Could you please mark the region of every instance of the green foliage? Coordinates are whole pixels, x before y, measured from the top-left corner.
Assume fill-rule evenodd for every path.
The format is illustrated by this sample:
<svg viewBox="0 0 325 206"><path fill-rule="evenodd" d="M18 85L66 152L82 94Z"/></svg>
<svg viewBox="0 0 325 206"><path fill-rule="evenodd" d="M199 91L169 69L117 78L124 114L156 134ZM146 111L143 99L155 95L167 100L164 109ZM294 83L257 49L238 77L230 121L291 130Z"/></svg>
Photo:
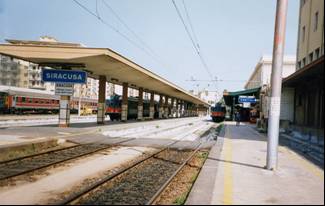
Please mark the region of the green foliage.
<svg viewBox="0 0 325 206"><path fill-rule="evenodd" d="M183 194L175 199L174 204L179 205L184 205L184 204L186 200L186 195L187 197L186 193L183 193Z"/></svg>
<svg viewBox="0 0 325 206"><path fill-rule="evenodd" d="M222 123L219 125L218 126L216 129L217 134L219 134L222 129L224 126L224 124Z"/></svg>

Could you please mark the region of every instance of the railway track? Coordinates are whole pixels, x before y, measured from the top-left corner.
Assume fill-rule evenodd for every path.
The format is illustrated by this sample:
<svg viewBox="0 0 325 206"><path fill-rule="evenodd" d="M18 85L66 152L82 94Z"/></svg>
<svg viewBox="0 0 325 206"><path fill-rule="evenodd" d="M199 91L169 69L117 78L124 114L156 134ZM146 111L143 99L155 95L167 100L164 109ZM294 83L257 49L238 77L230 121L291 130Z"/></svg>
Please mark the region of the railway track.
<svg viewBox="0 0 325 206"><path fill-rule="evenodd" d="M45 152L10 160L0 162L0 181L6 180L11 178L25 174L48 167L74 159L95 153L123 143L134 140L136 138L132 138L118 142L113 145L97 144L92 144L76 145L71 147L58 149L59 150L54 150ZM182 138L172 143L172 144L176 144L177 142L181 141Z"/></svg>
<svg viewBox="0 0 325 206"><path fill-rule="evenodd" d="M89 185L81 190L74 193L60 202L55 204L79 204L94 205L101 204L99 205L124 204L137 204L141 205L148 204L152 204L161 193L178 173L193 157L199 150L201 144L198 144L194 151L186 151L170 150L169 147L179 141L179 140L170 144L164 148L138 161L127 167L120 170L109 176L105 177L100 180Z"/></svg>
<svg viewBox="0 0 325 206"><path fill-rule="evenodd" d="M135 140L133 139L129 139L118 142L113 145L98 144L98 143L79 145L74 146L46 152L36 154L11 160L0 162L0 181L7 180L11 178L15 177L48 167L61 163L74 159L88 155L104 150L125 142Z"/></svg>

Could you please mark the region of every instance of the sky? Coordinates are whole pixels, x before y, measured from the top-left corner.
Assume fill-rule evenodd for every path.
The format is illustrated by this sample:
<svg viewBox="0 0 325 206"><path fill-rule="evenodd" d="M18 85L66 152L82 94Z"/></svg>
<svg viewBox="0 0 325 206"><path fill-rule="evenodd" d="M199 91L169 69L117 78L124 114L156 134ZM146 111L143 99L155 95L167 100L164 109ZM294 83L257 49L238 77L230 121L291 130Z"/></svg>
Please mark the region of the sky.
<svg viewBox="0 0 325 206"><path fill-rule="evenodd" d="M103 24L100 19L88 13L73 0L0 0L0 42L3 43L5 39L38 40L40 36L49 35L63 42L77 42L90 47L100 47L109 48L115 51L179 86L187 90L200 90L205 89L221 93L225 88L229 91L237 91L242 89L262 55L272 55L276 0L184 0L202 56L210 72L205 68L196 52L171 0L77 0L94 14L98 16L107 24ZM285 55L295 55L296 51L298 28L299 0L289 0L287 21ZM182 15L189 30L191 28L185 12L183 0L174 0ZM133 35L118 19L107 6L108 4L114 11L137 36ZM214 83L208 80L215 79L222 80ZM208 81L189 81L191 79Z"/></svg>

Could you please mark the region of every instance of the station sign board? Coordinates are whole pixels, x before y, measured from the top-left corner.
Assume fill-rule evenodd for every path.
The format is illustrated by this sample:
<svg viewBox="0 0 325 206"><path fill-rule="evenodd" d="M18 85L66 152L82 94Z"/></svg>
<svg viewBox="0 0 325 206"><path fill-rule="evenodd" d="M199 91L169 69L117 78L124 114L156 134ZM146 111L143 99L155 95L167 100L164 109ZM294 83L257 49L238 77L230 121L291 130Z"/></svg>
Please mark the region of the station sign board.
<svg viewBox="0 0 325 206"><path fill-rule="evenodd" d="M256 98L253 96L239 96L238 101L240 103L256 103Z"/></svg>
<svg viewBox="0 0 325 206"><path fill-rule="evenodd" d="M243 108L250 108L251 107L251 103L249 102L243 102L242 105L243 103Z"/></svg>
<svg viewBox="0 0 325 206"><path fill-rule="evenodd" d="M42 72L42 80L45 82L65 83L80 84L85 84L87 80L87 73L83 71L65 70L59 70L47 69L43 69Z"/></svg>
<svg viewBox="0 0 325 206"><path fill-rule="evenodd" d="M56 83L55 86L55 95L66 96L73 96L74 88L74 84L70 83Z"/></svg>

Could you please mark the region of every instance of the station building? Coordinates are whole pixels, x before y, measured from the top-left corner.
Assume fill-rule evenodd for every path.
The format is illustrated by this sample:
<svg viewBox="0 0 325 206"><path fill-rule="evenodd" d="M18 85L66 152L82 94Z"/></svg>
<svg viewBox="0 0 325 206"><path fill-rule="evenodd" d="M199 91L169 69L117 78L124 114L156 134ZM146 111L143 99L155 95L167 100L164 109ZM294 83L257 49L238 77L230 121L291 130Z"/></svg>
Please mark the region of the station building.
<svg viewBox="0 0 325 206"><path fill-rule="evenodd" d="M268 121L269 101L271 83L272 63L272 56L263 55L257 63L252 74L247 82L246 81L245 88L246 90L250 90L256 88L260 88L260 92L258 95L259 102L255 107L258 113L257 115L258 119L257 122L260 129L266 130ZM287 88L282 90L281 107L281 112L280 114L281 126L287 127L288 123L293 121L293 115L292 108L290 109L293 105L293 89ZM283 61L282 78L285 78L295 72L296 68L296 56L291 55L285 55Z"/></svg>
<svg viewBox="0 0 325 206"><path fill-rule="evenodd" d="M245 90L240 91L232 92L225 91L223 95L225 102L228 107L228 111L229 119L234 119L234 111L241 111L242 120L245 121L257 122L260 127L266 127L267 120L268 116L268 97L270 94L270 87L272 67L272 56L264 55L259 59L250 77L244 86ZM287 108L290 102L293 98L293 93L291 89L288 89L284 91L282 100L281 105L282 103L281 119L284 120L292 121L293 115L289 113ZM284 78L295 72L296 58L295 56L284 56L282 76ZM239 96L254 96L258 102L247 105L244 105L238 101Z"/></svg>
<svg viewBox="0 0 325 206"><path fill-rule="evenodd" d="M301 0L300 3L299 28L298 34L297 59L296 71L294 73L283 80L283 89L289 89L293 90L294 96L292 109L293 117L291 128L294 137L319 145L323 148L324 142L324 0Z"/></svg>

